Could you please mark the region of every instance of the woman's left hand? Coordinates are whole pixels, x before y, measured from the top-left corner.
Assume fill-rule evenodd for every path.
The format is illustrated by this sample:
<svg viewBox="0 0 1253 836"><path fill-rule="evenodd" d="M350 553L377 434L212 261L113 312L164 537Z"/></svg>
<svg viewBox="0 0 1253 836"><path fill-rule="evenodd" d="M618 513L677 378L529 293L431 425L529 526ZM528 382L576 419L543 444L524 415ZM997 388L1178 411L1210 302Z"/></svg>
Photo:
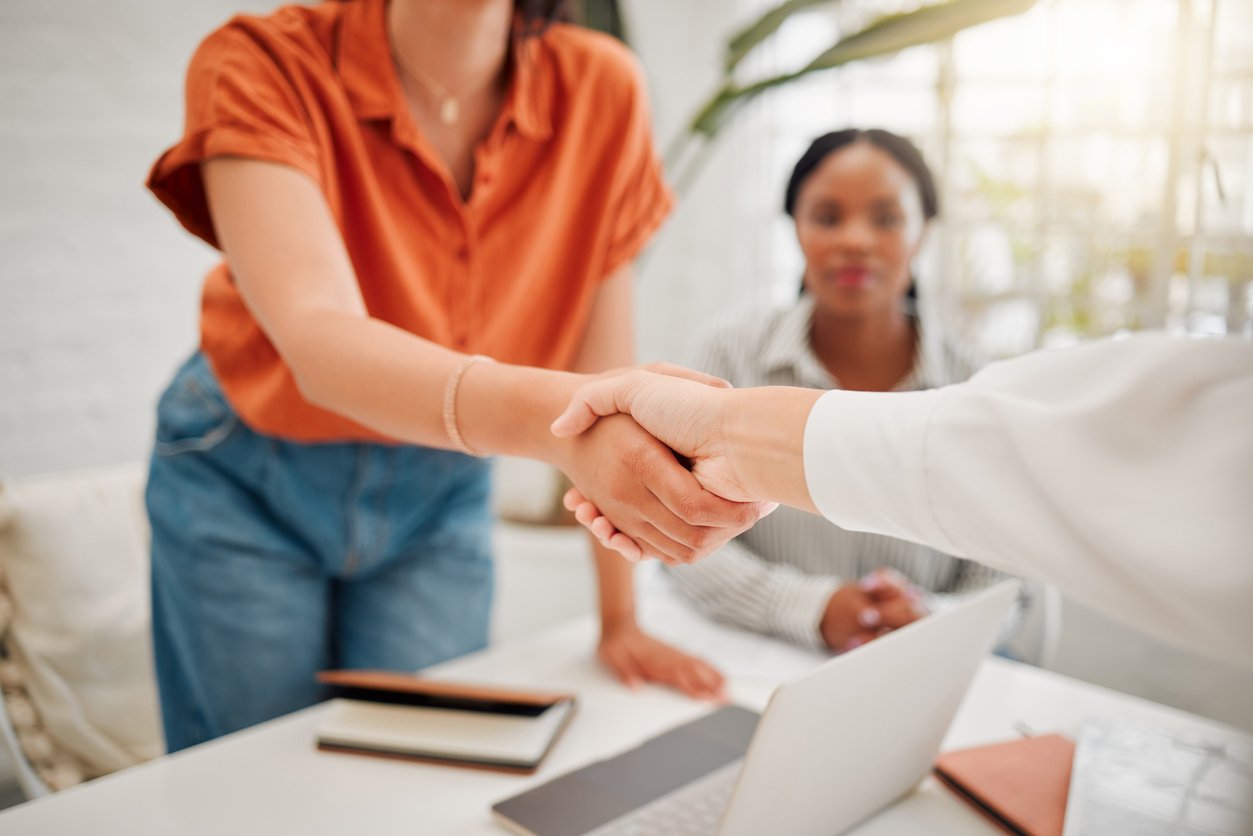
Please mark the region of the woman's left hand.
<svg viewBox="0 0 1253 836"><path fill-rule="evenodd" d="M726 700L724 676L709 664L645 633L632 620L603 626L598 652L601 659L624 685L635 688L645 683L656 683L674 688L693 698L722 701Z"/></svg>

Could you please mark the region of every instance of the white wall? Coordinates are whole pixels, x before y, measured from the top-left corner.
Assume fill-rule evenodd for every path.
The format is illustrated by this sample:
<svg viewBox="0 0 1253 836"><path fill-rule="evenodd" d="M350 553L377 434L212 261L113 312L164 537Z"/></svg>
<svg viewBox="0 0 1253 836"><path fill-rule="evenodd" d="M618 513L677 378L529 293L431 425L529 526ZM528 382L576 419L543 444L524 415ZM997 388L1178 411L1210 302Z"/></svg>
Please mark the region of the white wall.
<svg viewBox="0 0 1253 836"><path fill-rule="evenodd" d="M192 3L131 0L103 3L42 3L31 0L8 0L0 6L0 305L0 473L22 474L138 459L147 454L156 394L181 357L195 346L199 279L211 261L210 252L187 236L142 186L148 167L160 151L179 136L182 116L181 92L184 68L198 39L241 7L239 0L202 0ZM257 2L257 9L277 4Z"/></svg>

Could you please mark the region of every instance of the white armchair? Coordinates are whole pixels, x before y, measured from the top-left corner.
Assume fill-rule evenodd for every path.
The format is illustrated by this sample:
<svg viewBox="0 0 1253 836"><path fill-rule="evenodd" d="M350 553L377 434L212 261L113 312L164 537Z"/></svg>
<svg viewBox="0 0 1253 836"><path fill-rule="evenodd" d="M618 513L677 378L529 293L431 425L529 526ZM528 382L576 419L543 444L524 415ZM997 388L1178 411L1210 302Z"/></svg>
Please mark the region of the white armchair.
<svg viewBox="0 0 1253 836"><path fill-rule="evenodd" d="M144 474L139 464L97 470L0 481L0 695L0 744L9 748L23 792L30 799L137 763L164 752L151 657L148 567L148 527L142 497Z"/></svg>

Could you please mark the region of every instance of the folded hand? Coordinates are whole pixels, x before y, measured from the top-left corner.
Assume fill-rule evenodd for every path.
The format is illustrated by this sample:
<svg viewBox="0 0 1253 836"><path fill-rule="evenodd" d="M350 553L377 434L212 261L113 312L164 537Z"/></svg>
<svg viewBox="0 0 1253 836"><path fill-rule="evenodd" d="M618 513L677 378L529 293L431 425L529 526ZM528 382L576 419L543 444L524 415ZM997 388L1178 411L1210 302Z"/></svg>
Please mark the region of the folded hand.
<svg viewBox="0 0 1253 836"><path fill-rule="evenodd" d="M879 569L859 581L842 585L830 598L820 625L820 632L827 646L839 652L846 652L917 620L927 614L920 591L902 575L890 569Z"/></svg>

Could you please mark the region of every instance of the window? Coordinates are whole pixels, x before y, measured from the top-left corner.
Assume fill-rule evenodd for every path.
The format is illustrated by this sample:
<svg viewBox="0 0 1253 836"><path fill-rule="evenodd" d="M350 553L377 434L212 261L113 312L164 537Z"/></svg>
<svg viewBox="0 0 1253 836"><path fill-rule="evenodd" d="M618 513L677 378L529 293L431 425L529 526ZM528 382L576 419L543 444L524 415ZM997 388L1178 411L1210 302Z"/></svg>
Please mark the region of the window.
<svg viewBox="0 0 1253 836"><path fill-rule="evenodd" d="M968 30L947 43L911 49L881 61L864 62L806 79L764 97L757 110L765 160L758 185L768 217L763 272L775 277L774 300L793 298L801 268L790 224L775 209L786 175L812 136L842 126L884 127L909 136L923 149L941 184L943 215L920 260L919 277L937 323L984 356L994 357L1143 328L1253 335L1253 4L1245 0L1045 0L1023 15ZM859 27L874 16L919 5L845 2L795 15L747 70L758 73L792 68L834 41L842 28Z"/></svg>

